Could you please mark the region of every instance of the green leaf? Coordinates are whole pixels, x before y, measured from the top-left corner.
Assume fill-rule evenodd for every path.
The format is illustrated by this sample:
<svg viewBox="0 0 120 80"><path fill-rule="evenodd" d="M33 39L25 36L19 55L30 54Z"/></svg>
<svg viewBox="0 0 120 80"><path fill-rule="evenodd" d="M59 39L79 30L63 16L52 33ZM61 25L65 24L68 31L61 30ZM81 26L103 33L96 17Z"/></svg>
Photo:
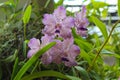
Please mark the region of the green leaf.
<svg viewBox="0 0 120 80"><path fill-rule="evenodd" d="M11 80L13 80L14 77L18 70L18 57L17 57L14 64L12 73Z"/></svg>
<svg viewBox="0 0 120 80"><path fill-rule="evenodd" d="M64 0L59 0L58 2L53 5L55 5L55 9L56 8L61 5L63 4Z"/></svg>
<svg viewBox="0 0 120 80"><path fill-rule="evenodd" d="M39 60L37 61L36 62L33 68L32 67L31 75L33 73L41 62Z"/></svg>
<svg viewBox="0 0 120 80"><path fill-rule="evenodd" d="M97 18L93 16L92 17L91 16L92 20L97 27L99 28L103 35L106 40L108 37L107 28L106 30L106 25L101 21Z"/></svg>
<svg viewBox="0 0 120 80"><path fill-rule="evenodd" d="M88 62L84 60L82 61L76 62L79 64L77 65L82 65L88 63ZM81 55L81 54L80 53L80 55Z"/></svg>
<svg viewBox="0 0 120 80"><path fill-rule="evenodd" d="M56 42L52 42L50 43L41 49L27 61L22 67L15 77L14 80L20 80L21 78L24 74L31 66L39 57L53 46L57 43Z"/></svg>
<svg viewBox="0 0 120 80"><path fill-rule="evenodd" d="M22 80L32 80L36 78L45 77L56 77L64 79L70 80L68 77L63 74L62 73L50 70L46 71L42 71L31 74L26 76L21 79Z"/></svg>
<svg viewBox="0 0 120 80"><path fill-rule="evenodd" d="M13 62L15 60L18 53L18 52L19 51L15 50L14 54L9 56L9 57L6 58L1 61L8 62Z"/></svg>
<svg viewBox="0 0 120 80"><path fill-rule="evenodd" d="M120 0L118 0L118 14L120 17Z"/></svg>
<svg viewBox="0 0 120 80"><path fill-rule="evenodd" d="M103 54L114 54L112 52L105 49L104 49L100 52Z"/></svg>
<svg viewBox="0 0 120 80"><path fill-rule="evenodd" d="M86 41L81 39L77 39L75 38L74 40L77 45L81 48L88 52L89 51L91 50L93 46L89 43Z"/></svg>
<svg viewBox="0 0 120 80"><path fill-rule="evenodd" d="M93 37L93 43L95 43L95 46L100 46L101 45L100 41L101 41L97 33L94 33L96 34L92 34L94 35L90 37Z"/></svg>
<svg viewBox="0 0 120 80"><path fill-rule="evenodd" d="M11 2L15 7L15 3L14 0L9 0L9 2Z"/></svg>
<svg viewBox="0 0 120 80"><path fill-rule="evenodd" d="M120 55L115 53L111 54L115 57L120 59Z"/></svg>
<svg viewBox="0 0 120 80"><path fill-rule="evenodd" d="M2 80L2 67L0 63L0 80ZM1 63L1 62L0 62Z"/></svg>
<svg viewBox="0 0 120 80"><path fill-rule="evenodd" d="M72 28L72 34L74 38L80 38L80 36L76 34L76 32L75 28Z"/></svg>
<svg viewBox="0 0 120 80"><path fill-rule="evenodd" d="M73 76L77 76L77 74L74 67L72 67L71 71L72 69L72 74Z"/></svg>
<svg viewBox="0 0 120 80"><path fill-rule="evenodd" d="M72 34L74 38L75 43L81 48L85 50L86 51L90 51L91 50L93 46L80 36L76 34L76 32L75 28L72 28Z"/></svg>
<svg viewBox="0 0 120 80"><path fill-rule="evenodd" d="M110 51L104 49L100 52L105 55L113 56L117 58L120 58L120 55Z"/></svg>
<svg viewBox="0 0 120 80"><path fill-rule="evenodd" d="M102 80L98 73L92 70L91 70L89 74L93 79L94 80Z"/></svg>
<svg viewBox="0 0 120 80"><path fill-rule="evenodd" d="M102 12L102 16L103 18L107 17L108 13L108 9L104 9Z"/></svg>
<svg viewBox="0 0 120 80"><path fill-rule="evenodd" d="M9 8L7 9L14 8L15 7L14 3L13 3L9 1L5 1L7 2L0 3L0 7L2 7L6 9Z"/></svg>
<svg viewBox="0 0 120 80"><path fill-rule="evenodd" d="M79 66L75 66L75 67L80 73L82 80L90 80L89 76L86 70L83 68Z"/></svg>
<svg viewBox="0 0 120 80"><path fill-rule="evenodd" d="M47 7L50 2L50 0L47 0L45 5L44 8L48 8Z"/></svg>
<svg viewBox="0 0 120 80"><path fill-rule="evenodd" d="M84 59L90 64L91 64L91 56L82 49L81 50L80 56Z"/></svg>
<svg viewBox="0 0 120 80"><path fill-rule="evenodd" d="M31 11L32 7L30 4L26 9L23 15L23 20L24 24L27 24L29 21L31 15Z"/></svg>
<svg viewBox="0 0 120 80"><path fill-rule="evenodd" d="M78 77L72 76L71 76L67 75L68 78L70 78L70 80L83 80L79 78Z"/></svg>
<svg viewBox="0 0 120 80"><path fill-rule="evenodd" d="M94 8L97 9L102 8L106 6L108 6L108 4L104 2L97 1L93 1L92 3Z"/></svg>
<svg viewBox="0 0 120 80"><path fill-rule="evenodd" d="M27 54L26 50L27 52L27 45L29 41L30 40L25 40L23 43L23 56L26 57L26 52Z"/></svg>

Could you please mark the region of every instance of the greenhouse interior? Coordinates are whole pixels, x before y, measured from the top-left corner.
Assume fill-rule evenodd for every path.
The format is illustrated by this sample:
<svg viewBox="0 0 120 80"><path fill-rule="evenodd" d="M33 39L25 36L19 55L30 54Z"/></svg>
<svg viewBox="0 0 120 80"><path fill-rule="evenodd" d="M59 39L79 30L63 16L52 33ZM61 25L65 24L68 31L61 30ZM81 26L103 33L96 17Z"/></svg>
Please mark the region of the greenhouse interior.
<svg viewBox="0 0 120 80"><path fill-rule="evenodd" d="M0 80L120 80L120 0L0 0Z"/></svg>

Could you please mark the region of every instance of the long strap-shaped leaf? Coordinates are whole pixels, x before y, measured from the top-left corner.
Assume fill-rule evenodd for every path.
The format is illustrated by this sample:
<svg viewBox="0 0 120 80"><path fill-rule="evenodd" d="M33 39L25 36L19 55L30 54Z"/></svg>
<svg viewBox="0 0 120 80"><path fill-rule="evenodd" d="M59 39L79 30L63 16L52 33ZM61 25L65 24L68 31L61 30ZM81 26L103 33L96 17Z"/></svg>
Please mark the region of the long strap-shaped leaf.
<svg viewBox="0 0 120 80"><path fill-rule="evenodd" d="M29 21L31 14L32 6L30 5L29 4L25 11L22 19L23 19L24 24L27 24Z"/></svg>
<svg viewBox="0 0 120 80"><path fill-rule="evenodd" d="M118 14L120 17L120 0L118 0Z"/></svg>
<svg viewBox="0 0 120 80"><path fill-rule="evenodd" d="M21 78L24 74L31 66L39 57L41 55L51 48L53 46L57 43L55 42L51 42L51 43L47 45L40 50L26 62L22 67L15 77L14 80L21 80ZM27 78L27 80L28 80L28 79Z"/></svg>
<svg viewBox="0 0 120 80"><path fill-rule="evenodd" d="M32 80L36 78L45 77L56 77L69 80L72 80L70 79L65 75L59 72L55 71L47 70L49 71L43 71L34 73L26 76L21 79L22 80Z"/></svg>
<svg viewBox="0 0 120 80"><path fill-rule="evenodd" d="M92 16L91 15L92 20L97 27L99 28L103 35L106 40L108 37L107 28L106 30L106 25L96 17Z"/></svg>

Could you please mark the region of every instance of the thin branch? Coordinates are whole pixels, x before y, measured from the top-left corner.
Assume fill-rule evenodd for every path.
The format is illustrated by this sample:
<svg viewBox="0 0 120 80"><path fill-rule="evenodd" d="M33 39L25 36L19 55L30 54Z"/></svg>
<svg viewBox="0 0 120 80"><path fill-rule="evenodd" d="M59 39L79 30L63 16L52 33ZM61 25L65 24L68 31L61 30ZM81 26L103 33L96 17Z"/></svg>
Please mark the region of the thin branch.
<svg viewBox="0 0 120 80"><path fill-rule="evenodd" d="M93 66L99 55L102 50L109 40L111 35L112 35L113 30L114 30L118 23L120 23L120 20L118 20L113 26L108 37L101 47L97 53L96 57L92 60L92 64L88 67L87 71L89 72Z"/></svg>

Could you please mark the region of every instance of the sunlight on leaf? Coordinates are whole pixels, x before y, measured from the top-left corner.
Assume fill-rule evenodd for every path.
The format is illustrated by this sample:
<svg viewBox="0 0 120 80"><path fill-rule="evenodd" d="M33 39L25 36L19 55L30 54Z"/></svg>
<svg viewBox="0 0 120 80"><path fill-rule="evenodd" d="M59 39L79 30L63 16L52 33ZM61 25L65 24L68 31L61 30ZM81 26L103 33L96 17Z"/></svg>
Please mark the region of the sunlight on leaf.
<svg viewBox="0 0 120 80"><path fill-rule="evenodd" d="M99 28L103 35L106 40L108 37L107 28L106 30L106 25L96 17L92 16L92 18L91 16L92 20L97 27Z"/></svg>
<svg viewBox="0 0 120 80"><path fill-rule="evenodd" d="M30 4L26 9L23 16L23 20L24 24L28 23L31 15L31 11L32 7Z"/></svg>
<svg viewBox="0 0 120 80"><path fill-rule="evenodd" d="M63 4L64 0L59 0L58 2L54 4L55 8L56 8L61 5Z"/></svg>
<svg viewBox="0 0 120 80"><path fill-rule="evenodd" d="M93 1L92 3L94 7L94 8L99 9L97 8L102 8L108 5L107 3L98 1Z"/></svg>

